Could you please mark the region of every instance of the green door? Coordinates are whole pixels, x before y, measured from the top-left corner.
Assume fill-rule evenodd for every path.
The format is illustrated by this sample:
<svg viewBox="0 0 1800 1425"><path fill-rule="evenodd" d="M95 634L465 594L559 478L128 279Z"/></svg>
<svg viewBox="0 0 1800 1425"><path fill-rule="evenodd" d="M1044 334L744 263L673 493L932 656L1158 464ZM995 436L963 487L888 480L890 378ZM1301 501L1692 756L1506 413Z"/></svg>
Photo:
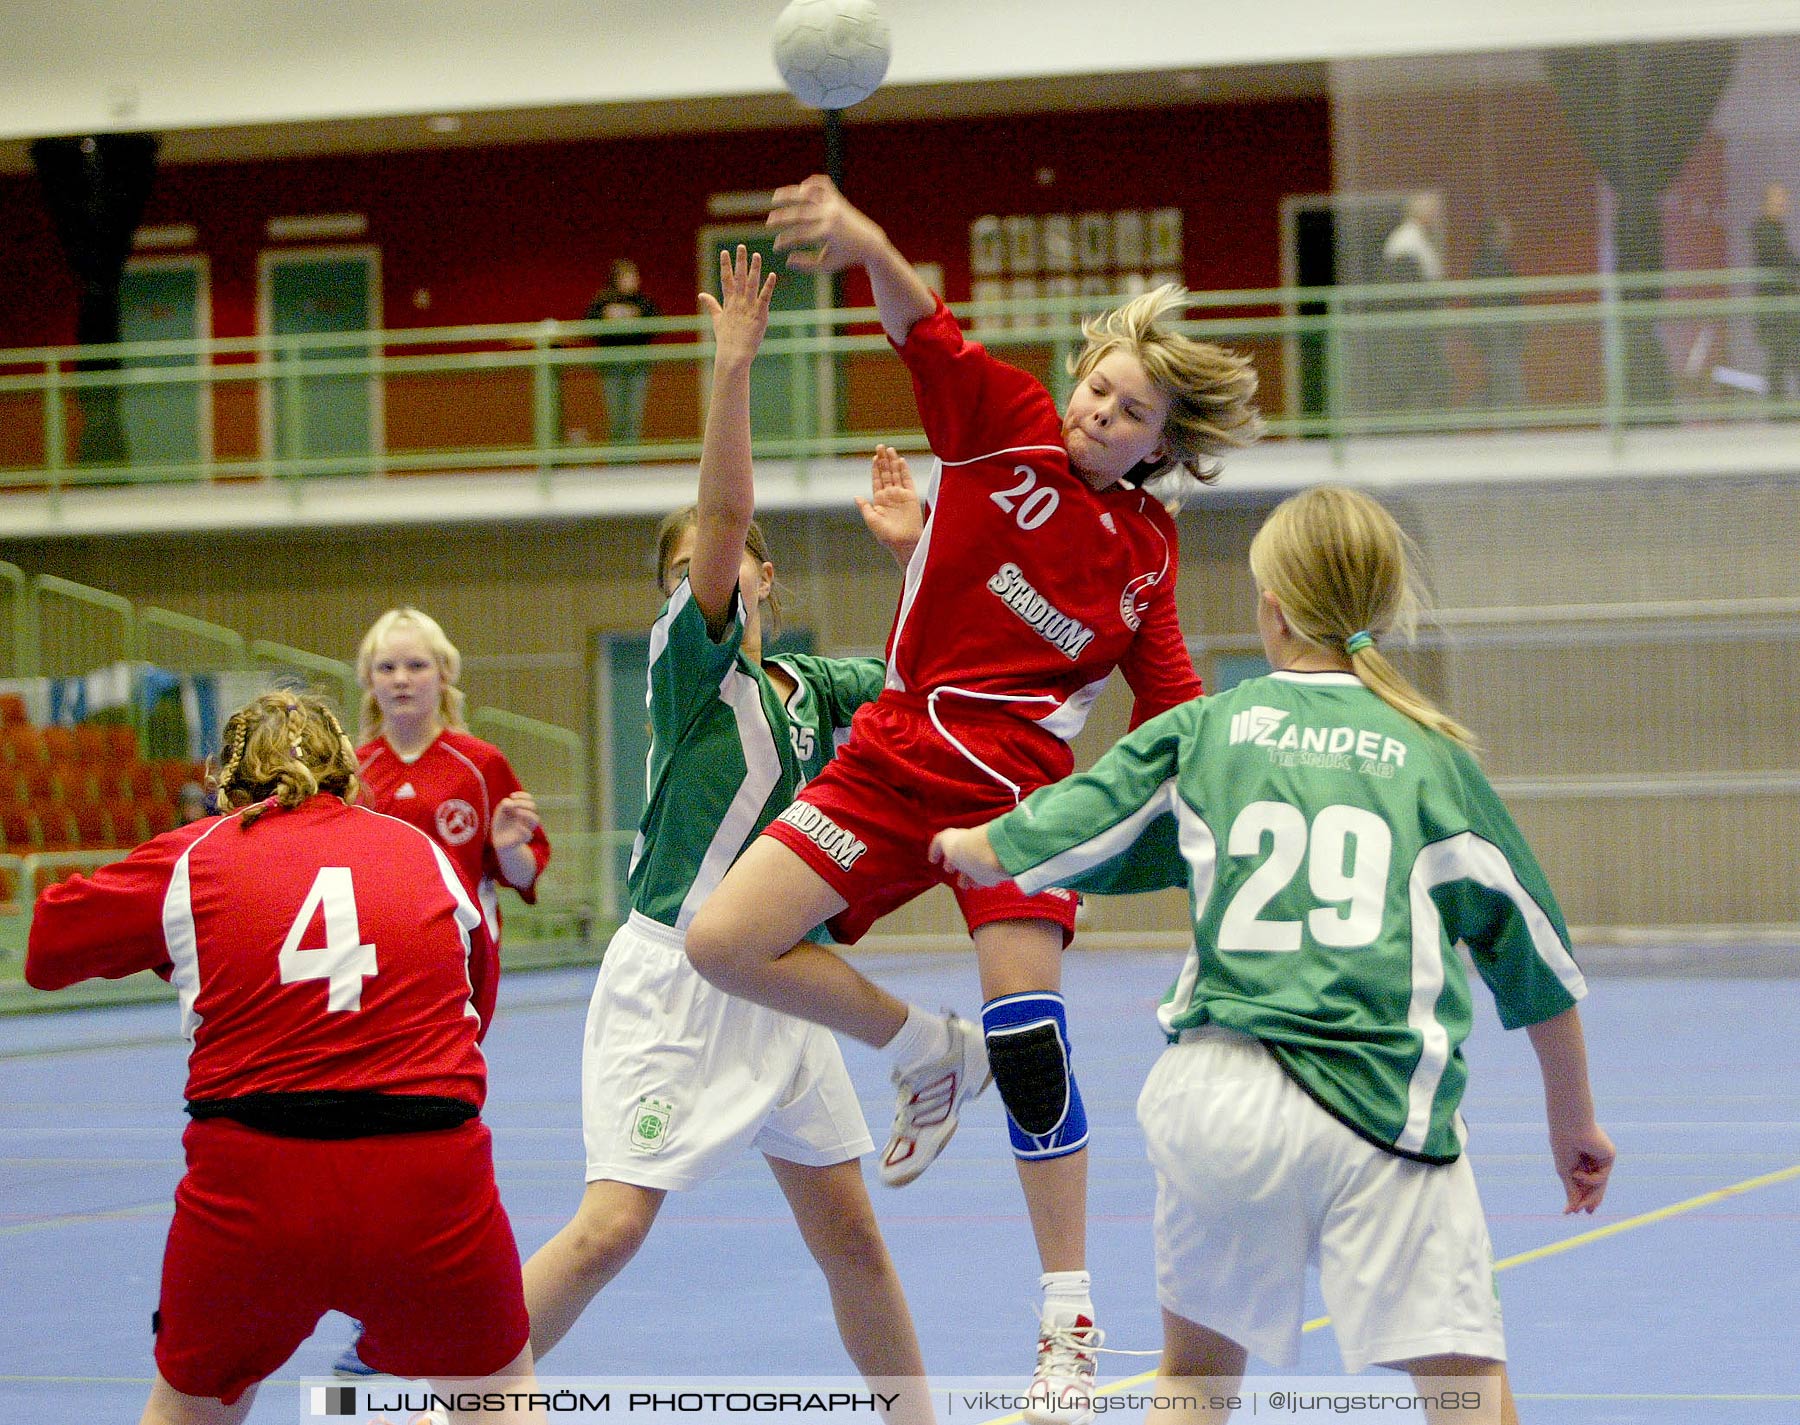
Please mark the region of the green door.
<svg viewBox="0 0 1800 1425"><path fill-rule="evenodd" d="M813 354L763 352L751 369L752 435L759 449L783 457L794 453L793 447L777 443L807 438L826 430L830 423L820 413L832 409L832 367L828 358ZM829 277L788 271L784 256L774 252L774 236L765 225L705 228L699 237L698 266L700 288L719 297L719 250L742 243L752 253L761 253L765 272L775 271L779 278L771 300L771 313L814 311L829 305ZM823 335L830 329L823 323L788 324L772 319L767 339ZM701 381L703 401L711 384Z"/></svg>
<svg viewBox="0 0 1800 1425"><path fill-rule="evenodd" d="M375 323L374 255L284 254L268 258L268 331L275 337L352 333L360 339L291 349L274 343L278 373L273 392L273 450L278 457L324 459L325 464L305 466L308 473L366 473L368 466L361 460L375 450L373 384L370 375L357 373L307 374L307 365L368 355L371 349L367 334Z"/></svg>
<svg viewBox="0 0 1800 1425"><path fill-rule="evenodd" d="M121 387L120 416L126 443L125 458L133 467L187 465L196 476L203 457L202 435L207 404L197 355L132 356L123 362L123 370L182 369L193 379L142 385L125 384ZM139 262L128 266L120 283L121 342L190 341L205 337L200 301L202 274L196 263L185 261L178 264Z"/></svg>

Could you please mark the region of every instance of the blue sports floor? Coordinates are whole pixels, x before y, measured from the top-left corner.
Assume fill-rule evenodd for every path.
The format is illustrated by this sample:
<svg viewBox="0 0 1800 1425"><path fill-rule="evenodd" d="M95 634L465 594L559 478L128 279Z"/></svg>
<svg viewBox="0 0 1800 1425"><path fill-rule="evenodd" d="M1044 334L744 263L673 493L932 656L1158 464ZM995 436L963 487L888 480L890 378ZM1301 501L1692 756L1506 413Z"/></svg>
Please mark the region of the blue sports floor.
<svg viewBox="0 0 1800 1425"><path fill-rule="evenodd" d="M1603 977L1584 1006L1601 1116L1621 1151L1611 1191L1597 1218L1566 1219L1548 1157L1536 1070L1525 1035L1502 1033L1481 990L1482 1017L1469 1046L1471 1148L1499 1259L1514 1383L1526 1422L1715 1422L1761 1425L1800 1420L1800 980ZM183 1057L171 1004L0 1019L0 1422L69 1425L136 1420L151 1372L150 1316L179 1158ZM543 1366L546 1376L849 1375L820 1282L761 1158L748 1158L700 1191L672 1197L644 1250ZM875 1198L935 1375L1026 1378L1032 1353L1035 1264L996 1098L980 1100L945 1157L916 1185ZM1074 1043L1094 1131L1090 1249L1100 1318L1114 1347L1159 1345L1151 1256L1152 1184L1133 1115L1136 1091L1160 1047L1150 1012L1175 968L1173 956L1090 952L1070 956L1066 972ZM487 1044L501 1189L526 1255L563 1224L582 1190L577 1063L589 972L558 971L512 977ZM977 999L970 956L867 958L875 976L910 998L973 1007ZM333 1315L258 1399L252 1421L295 1421L299 1397L281 1382L324 1373L348 1332ZM884 1067L874 1053L846 1046L878 1142L891 1112ZM1328 1329L1309 1333L1296 1375L1336 1374L1339 1360ZM1134 1377L1153 1362L1109 1356L1103 1379Z"/></svg>

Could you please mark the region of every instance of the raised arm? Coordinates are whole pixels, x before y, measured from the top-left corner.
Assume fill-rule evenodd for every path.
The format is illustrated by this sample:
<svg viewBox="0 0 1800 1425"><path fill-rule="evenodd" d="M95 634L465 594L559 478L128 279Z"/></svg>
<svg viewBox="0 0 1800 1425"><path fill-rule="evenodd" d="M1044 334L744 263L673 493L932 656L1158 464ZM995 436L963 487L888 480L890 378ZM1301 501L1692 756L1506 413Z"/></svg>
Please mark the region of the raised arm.
<svg viewBox="0 0 1800 1425"><path fill-rule="evenodd" d="M766 329L775 275L761 276L761 254L749 254L741 243L734 253L720 251L721 302L707 293L699 294L699 305L712 321L715 339L713 379L701 455L695 522L695 547L687 573L692 595L711 627L721 627L729 614L738 585L745 539L755 506L750 427L750 369Z"/></svg>
<svg viewBox="0 0 1800 1425"><path fill-rule="evenodd" d="M856 499L859 510L870 533L888 550L903 569L908 566L922 534L924 520L923 509L906 460L892 446L878 445L872 461L870 497Z"/></svg>
<svg viewBox="0 0 1800 1425"><path fill-rule="evenodd" d="M828 176L814 175L797 184L775 190L767 223L778 230L775 249L786 253L790 270L834 272L861 265L867 272L885 333L897 345L903 345L913 325L936 310L936 297L876 223L846 199Z"/></svg>

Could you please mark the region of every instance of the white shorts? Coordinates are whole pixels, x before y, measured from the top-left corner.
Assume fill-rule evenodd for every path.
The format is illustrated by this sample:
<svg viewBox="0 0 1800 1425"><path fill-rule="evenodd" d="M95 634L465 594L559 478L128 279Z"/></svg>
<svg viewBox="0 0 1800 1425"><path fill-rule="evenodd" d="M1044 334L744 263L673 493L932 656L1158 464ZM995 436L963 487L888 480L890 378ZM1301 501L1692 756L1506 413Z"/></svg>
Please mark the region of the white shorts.
<svg viewBox="0 0 1800 1425"><path fill-rule="evenodd" d="M726 994L697 975L686 958L681 932L633 913L608 945L591 1000L584 1037L582 1114L588 1182L607 1179L648 1187L679 1190L699 1184L749 1147L772 1157L808 1166L832 1166L872 1151L872 1140L836 1039L824 1028Z"/></svg>
<svg viewBox="0 0 1800 1425"><path fill-rule="evenodd" d="M1445 1166L1401 1158L1367 1142L1314 1103L1256 1039L1210 1025L1169 1048L1154 1067L1139 1098L1138 1113L1158 1181L1155 1227L1159 1300L1168 1311L1222 1334L1281 1369L1295 1363L1302 1324L1306 1267L1316 1263L1346 1371L1444 1353L1504 1361L1505 1346L1490 1240L1467 1156Z"/></svg>

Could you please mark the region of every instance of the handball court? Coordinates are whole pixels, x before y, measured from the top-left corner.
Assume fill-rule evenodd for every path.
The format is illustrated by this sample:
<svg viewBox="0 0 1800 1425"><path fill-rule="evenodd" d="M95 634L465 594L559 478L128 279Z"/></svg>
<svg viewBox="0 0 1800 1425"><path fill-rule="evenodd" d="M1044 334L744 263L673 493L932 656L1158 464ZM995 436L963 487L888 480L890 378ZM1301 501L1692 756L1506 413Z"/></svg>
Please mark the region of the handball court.
<svg viewBox="0 0 1800 1425"><path fill-rule="evenodd" d="M1621 1154L1599 1215L1565 1219L1547 1148L1538 1075L1526 1035L1501 1032L1484 988L1470 1044L1469 1140L1498 1258L1514 1385L1525 1422L1771 1425L1800 1419L1800 1054L1795 1053L1796 980L1768 974L1784 957L1764 956L1763 974L1616 974L1590 961L1590 995L1583 1005L1600 1116ZM0 1421L53 1425L136 1421L151 1372L149 1323L179 1161L184 1058L172 1003L0 1019ZM761 1158L748 1158L693 1194L672 1194L645 1248L542 1367L545 1377L848 1377L823 1287ZM995 1095L978 1101L942 1160L910 1188L872 1191L934 1374L1025 1384L1034 1344L1035 1260ZM1151 1012L1177 967L1175 954L1091 951L1068 956L1066 985L1078 1068L1093 1125L1090 1256L1108 1346L1153 1351L1161 1342L1151 1266L1153 1184L1135 1124L1135 1094L1160 1047ZM582 1191L577 1062L591 970L511 975L487 1047L500 1186L525 1256L562 1226ZM890 988L925 1003L977 1008L972 955L876 955L861 959ZM252 1422L299 1420L298 1378L325 1374L350 1328L332 1315L257 1399ZM845 1045L878 1143L892 1111L884 1064L873 1052ZM1329 1330L1311 1329L1293 1376L1336 1375L1340 1363ZM1103 1356L1102 1385L1139 1379L1153 1358ZM1403 1384L1378 1370L1363 1385Z"/></svg>

